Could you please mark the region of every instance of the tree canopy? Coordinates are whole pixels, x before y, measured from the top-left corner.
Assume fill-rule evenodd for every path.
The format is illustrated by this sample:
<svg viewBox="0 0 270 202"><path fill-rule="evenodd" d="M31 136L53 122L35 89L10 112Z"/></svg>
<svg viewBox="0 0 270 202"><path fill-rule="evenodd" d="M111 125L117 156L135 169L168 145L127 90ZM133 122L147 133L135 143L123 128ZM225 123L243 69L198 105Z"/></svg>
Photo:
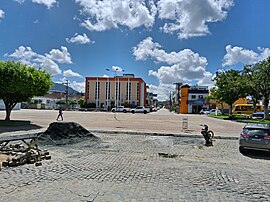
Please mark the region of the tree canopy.
<svg viewBox="0 0 270 202"><path fill-rule="evenodd" d="M241 75L240 71L234 70L227 70L229 71L216 72L216 77L212 80L216 81L216 87L217 87L214 94L215 94L215 98L220 101L222 101L228 104L229 106L229 116L231 116L232 112L232 104L237 100L242 97L244 97L244 85L242 85L242 82Z"/></svg>
<svg viewBox="0 0 270 202"><path fill-rule="evenodd" d="M212 80L216 81L216 88L213 89L213 97L218 101L226 103L230 106L229 111L229 117L231 114L232 104L237 100L242 97L251 96L253 102L254 110L255 112L257 102L260 100L263 100L264 112L264 119L270 119L268 107L269 103L270 91L270 57L253 65L246 65L242 71L233 70L229 70L216 73L216 77Z"/></svg>
<svg viewBox="0 0 270 202"><path fill-rule="evenodd" d="M6 109L6 116L5 120L10 120L10 115L11 111L19 101L20 102L26 101L30 98L34 96L41 96L47 93L52 85L51 79L51 75L44 70L38 70L34 67L31 67L27 65L23 64L19 62L9 61L6 62L0 61L0 97L4 102Z"/></svg>
<svg viewBox="0 0 270 202"><path fill-rule="evenodd" d="M269 112L268 107L269 103L270 91L270 57L266 59L253 65L246 66L244 70L246 71L246 72L250 77L249 82L257 92L257 94L263 98L264 114L264 118L267 119L269 119ZM250 88L251 90L253 89L251 88Z"/></svg>

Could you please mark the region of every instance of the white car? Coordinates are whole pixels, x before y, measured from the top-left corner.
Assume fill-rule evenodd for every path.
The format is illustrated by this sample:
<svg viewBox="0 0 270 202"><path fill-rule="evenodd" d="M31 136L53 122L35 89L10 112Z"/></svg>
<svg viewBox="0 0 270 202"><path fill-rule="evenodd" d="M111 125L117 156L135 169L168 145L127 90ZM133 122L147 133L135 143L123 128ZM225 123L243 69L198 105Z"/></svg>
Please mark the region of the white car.
<svg viewBox="0 0 270 202"><path fill-rule="evenodd" d="M145 114L150 112L150 108L147 108L143 106L137 106L136 108L132 108L131 110L131 114L132 112L133 114L136 113L144 113Z"/></svg>
<svg viewBox="0 0 270 202"><path fill-rule="evenodd" d="M212 109L208 111L203 112L208 115L209 114L214 114L221 115L222 113L220 110Z"/></svg>
<svg viewBox="0 0 270 202"><path fill-rule="evenodd" d="M125 112L130 112L131 109L123 106L117 106L119 107L112 108L112 110L110 111L115 112L122 112L127 113Z"/></svg>

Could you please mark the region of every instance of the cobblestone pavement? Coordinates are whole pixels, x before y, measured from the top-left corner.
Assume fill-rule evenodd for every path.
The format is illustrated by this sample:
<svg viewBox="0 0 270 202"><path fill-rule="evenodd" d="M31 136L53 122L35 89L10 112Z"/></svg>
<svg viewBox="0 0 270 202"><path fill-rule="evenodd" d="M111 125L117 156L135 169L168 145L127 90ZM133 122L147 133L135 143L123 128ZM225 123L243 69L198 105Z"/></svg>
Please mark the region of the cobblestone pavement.
<svg viewBox="0 0 270 202"><path fill-rule="evenodd" d="M26 165L13 168L3 168L0 172L0 201L111 201L212 201L270 201L269 155L264 153L252 153L245 157L239 153L237 140L216 140L213 147L203 147L204 140L200 138L166 137L138 135L116 134L111 135L98 133L97 136L101 138L101 143L96 143L86 140L81 143L59 147L47 147L52 156L52 160L44 161L42 166Z"/></svg>

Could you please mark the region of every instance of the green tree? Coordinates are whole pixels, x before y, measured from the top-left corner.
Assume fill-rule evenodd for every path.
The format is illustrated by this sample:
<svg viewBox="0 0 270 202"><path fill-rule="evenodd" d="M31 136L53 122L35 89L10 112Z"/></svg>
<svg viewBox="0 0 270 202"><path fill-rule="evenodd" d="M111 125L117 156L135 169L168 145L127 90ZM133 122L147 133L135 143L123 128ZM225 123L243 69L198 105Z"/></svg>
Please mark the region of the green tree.
<svg viewBox="0 0 270 202"><path fill-rule="evenodd" d="M256 65L249 66L248 71L249 69L251 73L252 72L254 83L255 81L256 87L256 88L263 98L264 115L264 119L270 120L268 106L269 105L270 89L270 57L268 58L255 64Z"/></svg>
<svg viewBox="0 0 270 202"><path fill-rule="evenodd" d="M229 70L227 71L217 72L215 78L213 79L216 83L215 96L217 100L222 101L228 104L229 106L229 115L231 118L232 114L232 104L237 100L242 97L245 97L244 93L245 93L244 89L244 85L242 85L243 80L240 71L234 70Z"/></svg>
<svg viewBox="0 0 270 202"><path fill-rule="evenodd" d="M23 102L34 96L41 96L47 93L52 85L51 79L51 75L47 73L43 70L37 70L36 68L25 65L19 62L9 61L6 62L0 61L0 97L4 102L6 110L6 115L5 120L10 120L10 115L12 110L18 102Z"/></svg>
<svg viewBox="0 0 270 202"><path fill-rule="evenodd" d="M85 99L84 98L80 98L78 102L78 103L82 109L83 106L84 108L85 103Z"/></svg>
<svg viewBox="0 0 270 202"><path fill-rule="evenodd" d="M222 113L224 111L224 107L223 105L224 101L222 100L222 96L220 96L218 95L219 91L217 91L216 87L214 87L210 89L210 95L209 95L204 98L208 101L214 100L221 105L222 109Z"/></svg>
<svg viewBox="0 0 270 202"><path fill-rule="evenodd" d="M249 97L250 95L252 100L253 106L253 113L255 113L257 109L257 105L260 99L261 101L262 97L262 93L260 91L260 85L261 81L259 81L258 76L256 73L255 69L252 68L252 65L245 65L243 71L243 75L244 83L246 87L246 92Z"/></svg>

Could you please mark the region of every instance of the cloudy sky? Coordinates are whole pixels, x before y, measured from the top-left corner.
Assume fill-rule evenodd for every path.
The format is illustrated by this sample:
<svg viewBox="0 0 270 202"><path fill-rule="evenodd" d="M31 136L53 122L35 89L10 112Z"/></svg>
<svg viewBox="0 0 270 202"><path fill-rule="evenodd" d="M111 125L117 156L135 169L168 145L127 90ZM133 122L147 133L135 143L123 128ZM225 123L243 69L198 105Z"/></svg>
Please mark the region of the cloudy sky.
<svg viewBox="0 0 270 202"><path fill-rule="evenodd" d="M176 87L172 83L181 82L193 85L213 85L211 80L217 70L222 69L241 69L243 65L255 63L270 56L270 11L270 0L264 0L256 1L252 0L0 0L0 61L14 60L45 69L53 75L53 81L58 82L68 79L75 90L84 91L85 77L98 76L114 76L114 69L122 69L126 73L133 73L137 77L141 77L149 86L152 92L157 93L160 100L167 99L171 90ZM124 72L117 72L118 76Z"/></svg>

